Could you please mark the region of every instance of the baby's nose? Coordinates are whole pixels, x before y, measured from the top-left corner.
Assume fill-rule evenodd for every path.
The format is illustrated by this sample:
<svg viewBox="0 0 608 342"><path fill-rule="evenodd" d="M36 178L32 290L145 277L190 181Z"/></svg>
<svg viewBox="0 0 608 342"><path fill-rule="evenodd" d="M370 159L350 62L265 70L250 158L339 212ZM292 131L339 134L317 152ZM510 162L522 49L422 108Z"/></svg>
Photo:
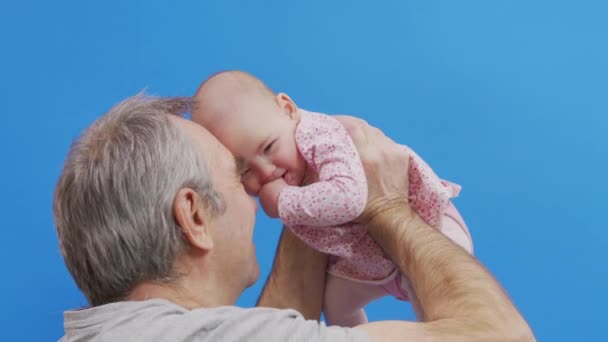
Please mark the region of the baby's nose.
<svg viewBox="0 0 608 342"><path fill-rule="evenodd" d="M283 168L278 168L272 164L267 164L269 165L265 165L261 171L261 183L264 184L268 182L276 179L282 176L284 172Z"/></svg>
<svg viewBox="0 0 608 342"><path fill-rule="evenodd" d="M270 163L266 163L268 164L261 165L259 170L261 178L261 183L263 184L273 179L276 169L276 167Z"/></svg>

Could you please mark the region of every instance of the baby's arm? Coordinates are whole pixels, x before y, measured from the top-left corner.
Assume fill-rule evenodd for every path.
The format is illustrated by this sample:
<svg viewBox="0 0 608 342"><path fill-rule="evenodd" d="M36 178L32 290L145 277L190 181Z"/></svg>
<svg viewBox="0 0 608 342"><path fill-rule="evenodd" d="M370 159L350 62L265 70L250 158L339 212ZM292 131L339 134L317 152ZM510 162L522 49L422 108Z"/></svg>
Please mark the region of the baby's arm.
<svg viewBox="0 0 608 342"><path fill-rule="evenodd" d="M317 114L312 114L311 118L301 122L296 133L296 141L301 152L310 167L318 173L319 181L303 187L289 186L283 188L278 198L278 212L283 222L287 225L331 226L345 223L353 220L359 216L364 209L367 199L367 185L364 170L355 147L350 137L341 124L329 116Z"/></svg>
<svg viewBox="0 0 608 342"><path fill-rule="evenodd" d="M262 186L258 195L262 208L267 215L274 218L279 217L278 206L278 201L279 195L284 188L288 186L288 185L283 178L278 178L274 180L267 183Z"/></svg>

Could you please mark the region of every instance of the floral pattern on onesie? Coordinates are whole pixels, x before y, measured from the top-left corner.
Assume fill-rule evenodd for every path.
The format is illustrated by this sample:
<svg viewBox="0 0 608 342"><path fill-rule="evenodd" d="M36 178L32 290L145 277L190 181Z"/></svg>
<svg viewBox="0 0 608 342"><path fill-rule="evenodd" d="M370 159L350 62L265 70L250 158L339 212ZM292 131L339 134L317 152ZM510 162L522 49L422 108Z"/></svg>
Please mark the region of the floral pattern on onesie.
<svg viewBox="0 0 608 342"><path fill-rule="evenodd" d="M367 199L367 184L364 170L355 146L347 132L339 122L330 116L324 114L305 111L300 109L301 119L296 129L295 138L297 147L307 164L307 177L317 181L305 186L288 186L280 193L278 201L279 215L283 223L287 226L301 239L313 248L330 255L328 271L335 275L356 280L382 280L391 275L397 268L369 235L365 226L350 222L361 214L365 207ZM404 170L404 176L409 175L409 198L412 207L425 222L438 229L450 198L458 195L460 186L440 179L425 162L408 147L402 146L410 155L409 170Z"/></svg>

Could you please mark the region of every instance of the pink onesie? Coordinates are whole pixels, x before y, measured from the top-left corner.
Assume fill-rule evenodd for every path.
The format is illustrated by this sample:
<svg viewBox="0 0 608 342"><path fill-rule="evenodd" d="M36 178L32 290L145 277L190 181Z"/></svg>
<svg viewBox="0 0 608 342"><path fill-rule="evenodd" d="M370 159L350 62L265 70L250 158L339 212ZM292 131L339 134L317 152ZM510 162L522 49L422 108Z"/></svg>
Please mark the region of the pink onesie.
<svg viewBox="0 0 608 342"><path fill-rule="evenodd" d="M295 138L298 149L307 163L307 176L315 182L305 186L288 186L279 194L278 205L279 215L284 224L289 227L298 237L314 248L330 255L328 270L331 274L356 281L378 281L393 278L397 268L368 234L364 225L350 223L363 212L367 199L367 186L365 173L356 148L347 132L339 122L328 115L301 110L301 120L296 129ZM460 186L440 179L423 160L407 147L402 146L411 156L409 170L404 170L404 174L409 175L410 188L409 195L411 205L421 218L434 228L439 229L443 215L449 215L465 228L464 223L449 200L459 194Z"/></svg>

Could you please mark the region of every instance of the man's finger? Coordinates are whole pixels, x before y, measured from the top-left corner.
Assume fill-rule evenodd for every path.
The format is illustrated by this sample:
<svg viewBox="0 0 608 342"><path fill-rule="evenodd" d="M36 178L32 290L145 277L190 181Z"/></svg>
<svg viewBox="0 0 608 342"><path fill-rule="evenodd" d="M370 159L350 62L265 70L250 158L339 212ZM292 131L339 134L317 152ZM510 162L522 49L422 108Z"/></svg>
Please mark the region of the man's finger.
<svg viewBox="0 0 608 342"><path fill-rule="evenodd" d="M359 150L367 144L367 137L365 133L365 128L369 126L366 121L361 119L350 116L339 115L335 117L342 125L346 130L349 135L353 141L358 150Z"/></svg>

